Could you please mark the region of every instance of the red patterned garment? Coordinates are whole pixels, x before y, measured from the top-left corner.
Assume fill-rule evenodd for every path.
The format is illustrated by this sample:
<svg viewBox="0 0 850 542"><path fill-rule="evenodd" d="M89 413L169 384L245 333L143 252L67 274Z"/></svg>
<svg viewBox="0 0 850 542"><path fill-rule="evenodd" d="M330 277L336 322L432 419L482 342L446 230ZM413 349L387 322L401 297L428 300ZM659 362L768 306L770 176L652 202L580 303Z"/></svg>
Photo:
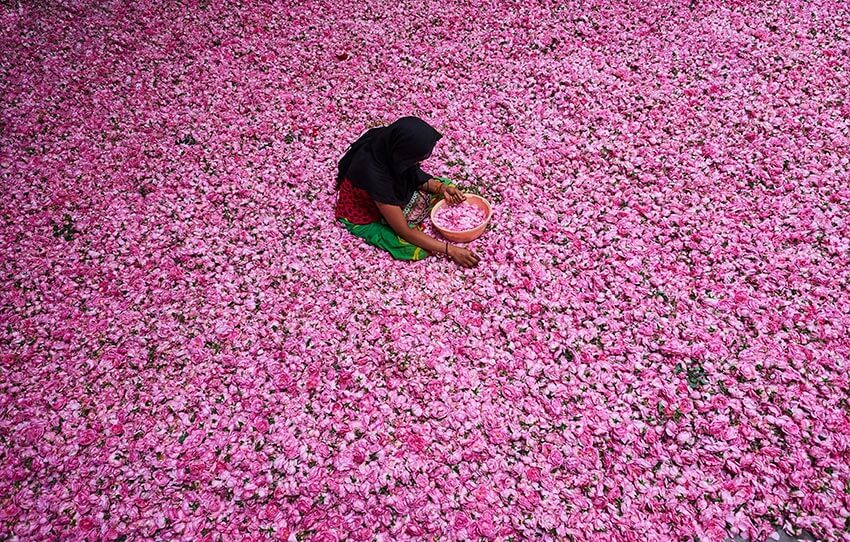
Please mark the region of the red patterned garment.
<svg viewBox="0 0 850 542"><path fill-rule="evenodd" d="M336 219L344 218L353 224L361 225L381 221L383 217L373 200L365 190L355 187L348 178L344 178L339 188L335 214Z"/></svg>

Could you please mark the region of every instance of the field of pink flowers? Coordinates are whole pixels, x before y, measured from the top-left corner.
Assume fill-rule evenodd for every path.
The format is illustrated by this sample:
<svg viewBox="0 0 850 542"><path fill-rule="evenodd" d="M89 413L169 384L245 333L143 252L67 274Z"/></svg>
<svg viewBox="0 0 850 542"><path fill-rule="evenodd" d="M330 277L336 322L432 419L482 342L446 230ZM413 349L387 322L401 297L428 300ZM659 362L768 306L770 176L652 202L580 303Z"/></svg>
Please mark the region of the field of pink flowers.
<svg viewBox="0 0 850 542"><path fill-rule="evenodd" d="M483 2L300 2L6 1L0 11L0 540L426 540L722 541L728 532L761 542L779 525L829 541L850 540L850 293L850 42L850 7L843 1ZM464 270L437 256L416 264L395 262L333 224L334 167L345 146L367 128L409 114L421 116L446 135L423 167L483 193L496 207L491 229L470 246L483 257L478 269Z"/></svg>

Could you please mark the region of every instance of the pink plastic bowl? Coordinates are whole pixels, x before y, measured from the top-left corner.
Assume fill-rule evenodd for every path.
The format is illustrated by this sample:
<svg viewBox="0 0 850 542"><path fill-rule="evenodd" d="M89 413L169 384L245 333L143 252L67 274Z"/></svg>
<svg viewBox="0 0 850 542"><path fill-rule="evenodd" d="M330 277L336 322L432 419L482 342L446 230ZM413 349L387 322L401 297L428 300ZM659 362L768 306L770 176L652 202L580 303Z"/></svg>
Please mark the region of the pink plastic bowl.
<svg viewBox="0 0 850 542"><path fill-rule="evenodd" d="M431 222L440 234L448 240L455 242L460 242L464 243L469 242L479 237L483 232L489 223L492 215L492 207L486 199L480 196L466 193L466 201L472 205L482 208L485 212L485 218L482 223L472 229L456 231L441 228L435 224L434 218L441 207L448 204L444 200L440 200L432 209L430 214Z"/></svg>

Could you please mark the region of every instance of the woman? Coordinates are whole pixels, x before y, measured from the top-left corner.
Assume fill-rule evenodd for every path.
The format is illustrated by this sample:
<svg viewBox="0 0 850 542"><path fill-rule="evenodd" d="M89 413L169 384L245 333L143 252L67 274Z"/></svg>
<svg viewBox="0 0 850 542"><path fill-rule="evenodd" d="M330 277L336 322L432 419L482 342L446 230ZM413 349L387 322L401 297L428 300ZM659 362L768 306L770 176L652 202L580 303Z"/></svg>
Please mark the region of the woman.
<svg viewBox="0 0 850 542"><path fill-rule="evenodd" d="M442 253L463 267L473 267L479 263L479 257L467 249L437 240L423 232L421 224L436 201L443 196L450 204L465 201L465 197L448 179L434 178L422 171L419 164L429 157L436 143L443 136L424 121L415 117L404 117L386 127L372 128L351 145L338 164L337 186L338 196L335 216L351 233L403 260L420 260L432 253Z"/></svg>

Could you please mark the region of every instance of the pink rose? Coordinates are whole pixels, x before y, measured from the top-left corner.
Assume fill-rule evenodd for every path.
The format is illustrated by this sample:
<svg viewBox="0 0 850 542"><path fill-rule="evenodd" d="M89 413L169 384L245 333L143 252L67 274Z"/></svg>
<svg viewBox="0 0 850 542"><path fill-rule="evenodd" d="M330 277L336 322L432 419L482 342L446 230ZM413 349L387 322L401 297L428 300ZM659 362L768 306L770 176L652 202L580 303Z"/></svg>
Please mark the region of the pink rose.
<svg viewBox="0 0 850 542"><path fill-rule="evenodd" d="M319 384L319 376L315 374L308 376L307 380L305 385L307 390L312 392L317 389Z"/></svg>
<svg viewBox="0 0 850 542"><path fill-rule="evenodd" d="M373 531L368 528L362 528L357 530L352 533L352 539L358 542L367 542L373 538Z"/></svg>
<svg viewBox="0 0 850 542"><path fill-rule="evenodd" d="M269 424L265 418L257 418L254 422L254 427L259 433L264 434L269 430Z"/></svg>
<svg viewBox="0 0 850 542"><path fill-rule="evenodd" d="M277 389L280 391L289 392L292 383L292 379L287 373L281 373L277 375L275 382Z"/></svg>
<svg viewBox="0 0 850 542"><path fill-rule="evenodd" d="M290 436L289 438L284 441L283 448L284 454L287 459L293 459L299 456L300 452L300 444L295 438Z"/></svg>
<svg viewBox="0 0 850 542"><path fill-rule="evenodd" d="M17 517L20 510L14 503L10 502L0 510L0 520L7 521L13 520Z"/></svg>
<svg viewBox="0 0 850 542"><path fill-rule="evenodd" d="M280 510L279 506L275 503L268 503L262 510L262 517L268 520L272 520L276 517Z"/></svg>
<svg viewBox="0 0 850 542"><path fill-rule="evenodd" d="M89 429L81 432L78 437L78 443L82 446L87 446L93 443L97 440L98 434L94 431Z"/></svg>
<svg viewBox="0 0 850 542"><path fill-rule="evenodd" d="M489 539L495 538L497 534L497 529L493 523L492 518L488 515L483 515L476 523L476 531L483 537Z"/></svg>
<svg viewBox="0 0 850 542"><path fill-rule="evenodd" d="M553 448L549 454L548 458L552 466L556 467L560 466L563 462L563 455L559 448Z"/></svg>
<svg viewBox="0 0 850 542"><path fill-rule="evenodd" d="M196 478L200 476L205 472L206 468L206 463L202 461L193 461L189 466L189 471L192 476Z"/></svg>
<svg viewBox="0 0 850 542"><path fill-rule="evenodd" d="M449 411L448 407L444 403L437 401L432 401L429 406L429 412L432 418L439 420L444 419L448 415Z"/></svg>
<svg viewBox="0 0 850 542"><path fill-rule="evenodd" d="M519 399L523 397L523 393L521 389L515 386L507 385L502 387L501 392L503 396L507 399L511 400L515 400Z"/></svg>
<svg viewBox="0 0 850 542"><path fill-rule="evenodd" d="M86 532L92 530L96 525L95 521L91 517L85 516L79 520L78 524L77 524L80 530Z"/></svg>
<svg viewBox="0 0 850 542"><path fill-rule="evenodd" d="M35 424L27 427L24 431L24 438L27 443L32 444L36 443L44 434L44 429L41 425Z"/></svg>
<svg viewBox="0 0 850 542"><path fill-rule="evenodd" d="M739 371L741 375L745 378L749 380L755 379L757 375L754 365L748 361L742 361L739 367Z"/></svg>
<svg viewBox="0 0 850 542"><path fill-rule="evenodd" d="M658 436L656 432L652 427L646 430L643 438L648 444L652 445L658 441Z"/></svg>
<svg viewBox="0 0 850 542"><path fill-rule="evenodd" d="M334 532L330 531L320 531L311 537L310 540L314 542L338 542L339 540L338 536Z"/></svg>
<svg viewBox="0 0 850 542"><path fill-rule="evenodd" d="M413 522L407 524L405 529L405 533L411 536L421 536L423 533L423 529L417 524Z"/></svg>
<svg viewBox="0 0 850 542"><path fill-rule="evenodd" d="M416 434L410 434L407 438L407 445L410 450L414 452L420 452L425 448L427 444L425 440L420 436Z"/></svg>

